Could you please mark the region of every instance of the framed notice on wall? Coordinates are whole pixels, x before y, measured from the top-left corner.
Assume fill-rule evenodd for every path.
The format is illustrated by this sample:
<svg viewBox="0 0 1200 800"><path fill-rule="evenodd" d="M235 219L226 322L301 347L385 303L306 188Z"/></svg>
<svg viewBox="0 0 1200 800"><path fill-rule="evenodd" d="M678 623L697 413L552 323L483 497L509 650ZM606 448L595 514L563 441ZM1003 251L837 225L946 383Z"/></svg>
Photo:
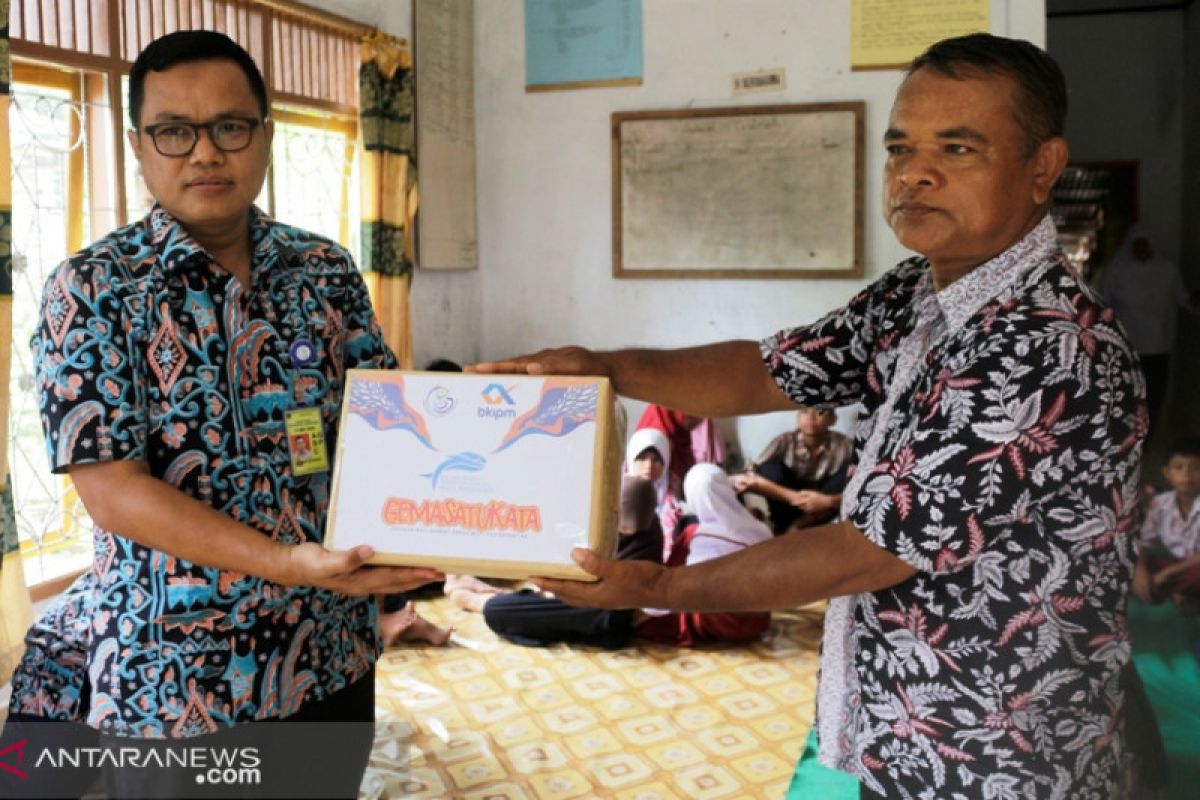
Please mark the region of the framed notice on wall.
<svg viewBox="0 0 1200 800"><path fill-rule="evenodd" d="M863 122L865 103L855 102L629 112L612 115L613 205L613 276L620 278L792 278L825 277L853 278L862 277Z"/></svg>

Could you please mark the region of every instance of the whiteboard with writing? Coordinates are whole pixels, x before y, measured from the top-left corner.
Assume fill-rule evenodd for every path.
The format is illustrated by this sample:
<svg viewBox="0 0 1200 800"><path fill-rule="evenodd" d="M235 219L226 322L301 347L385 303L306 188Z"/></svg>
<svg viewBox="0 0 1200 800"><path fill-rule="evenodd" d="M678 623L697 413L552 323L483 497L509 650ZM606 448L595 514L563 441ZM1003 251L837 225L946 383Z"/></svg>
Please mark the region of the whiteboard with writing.
<svg viewBox="0 0 1200 800"><path fill-rule="evenodd" d="M618 277L860 277L863 273L862 254L863 102L616 113L613 117L614 229L614 274Z"/></svg>

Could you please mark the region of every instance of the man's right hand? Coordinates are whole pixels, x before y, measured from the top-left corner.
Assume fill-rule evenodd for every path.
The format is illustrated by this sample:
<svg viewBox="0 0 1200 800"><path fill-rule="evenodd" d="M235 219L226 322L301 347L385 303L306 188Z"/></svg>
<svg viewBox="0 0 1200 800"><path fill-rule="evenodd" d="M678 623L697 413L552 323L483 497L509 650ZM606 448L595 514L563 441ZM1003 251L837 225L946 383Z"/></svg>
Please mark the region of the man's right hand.
<svg viewBox="0 0 1200 800"><path fill-rule="evenodd" d="M578 346L545 349L535 353L510 359L482 363L466 366L465 371L471 373L503 374L556 375L576 375L612 377L610 367L602 355Z"/></svg>
<svg viewBox="0 0 1200 800"><path fill-rule="evenodd" d="M627 349L598 352L575 346L548 349L515 358L479 363L466 368L467 372L486 374L568 375L605 377L610 381L615 392L623 396L668 407L696 417L720 417L795 409L795 404L778 386L762 359L759 344L748 339L673 350Z"/></svg>
<svg viewBox="0 0 1200 800"><path fill-rule="evenodd" d="M287 562L284 566L280 582L292 586L313 586L349 595L389 594L405 592L429 583L443 580L444 576L441 572L427 568L369 565L365 562L374 555L373 549L365 544L343 551L331 551L312 541L287 548Z"/></svg>

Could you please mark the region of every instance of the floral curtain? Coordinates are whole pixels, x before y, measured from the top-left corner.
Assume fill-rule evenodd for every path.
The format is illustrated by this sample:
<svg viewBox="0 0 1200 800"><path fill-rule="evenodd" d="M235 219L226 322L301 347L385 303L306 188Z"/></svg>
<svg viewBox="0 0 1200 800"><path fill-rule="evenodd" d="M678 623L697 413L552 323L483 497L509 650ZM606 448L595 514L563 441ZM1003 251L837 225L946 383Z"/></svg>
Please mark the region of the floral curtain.
<svg viewBox="0 0 1200 800"><path fill-rule="evenodd" d="M30 599L26 588L17 535L8 460L9 424L9 388L11 364L12 328L11 170L8 120L9 116L9 86L11 79L8 22L9 0L0 0L0 685L8 681L21 655L24 634L32 618Z"/></svg>
<svg viewBox="0 0 1200 800"><path fill-rule="evenodd" d="M359 79L359 100L362 184L362 243L361 264L386 340L404 368L412 368L412 347L409 308L409 290L413 267L413 222L418 204L417 180L414 153L412 56L405 41L383 34L374 34L362 43Z"/></svg>

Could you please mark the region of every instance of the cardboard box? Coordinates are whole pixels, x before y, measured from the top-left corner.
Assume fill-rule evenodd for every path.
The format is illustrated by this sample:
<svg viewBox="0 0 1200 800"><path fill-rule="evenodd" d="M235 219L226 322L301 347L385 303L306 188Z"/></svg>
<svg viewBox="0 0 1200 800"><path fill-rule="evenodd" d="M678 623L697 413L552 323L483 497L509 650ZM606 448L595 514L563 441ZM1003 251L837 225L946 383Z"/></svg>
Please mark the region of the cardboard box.
<svg viewBox="0 0 1200 800"><path fill-rule="evenodd" d="M607 378L487 375L434 372L350 370L348 374L336 454L326 546L337 550L368 543L377 551L373 563L432 567L447 572L509 578L539 576L592 579L570 560L571 548L584 545L610 557L614 549L622 456L621 435L613 423L615 399Z"/></svg>

